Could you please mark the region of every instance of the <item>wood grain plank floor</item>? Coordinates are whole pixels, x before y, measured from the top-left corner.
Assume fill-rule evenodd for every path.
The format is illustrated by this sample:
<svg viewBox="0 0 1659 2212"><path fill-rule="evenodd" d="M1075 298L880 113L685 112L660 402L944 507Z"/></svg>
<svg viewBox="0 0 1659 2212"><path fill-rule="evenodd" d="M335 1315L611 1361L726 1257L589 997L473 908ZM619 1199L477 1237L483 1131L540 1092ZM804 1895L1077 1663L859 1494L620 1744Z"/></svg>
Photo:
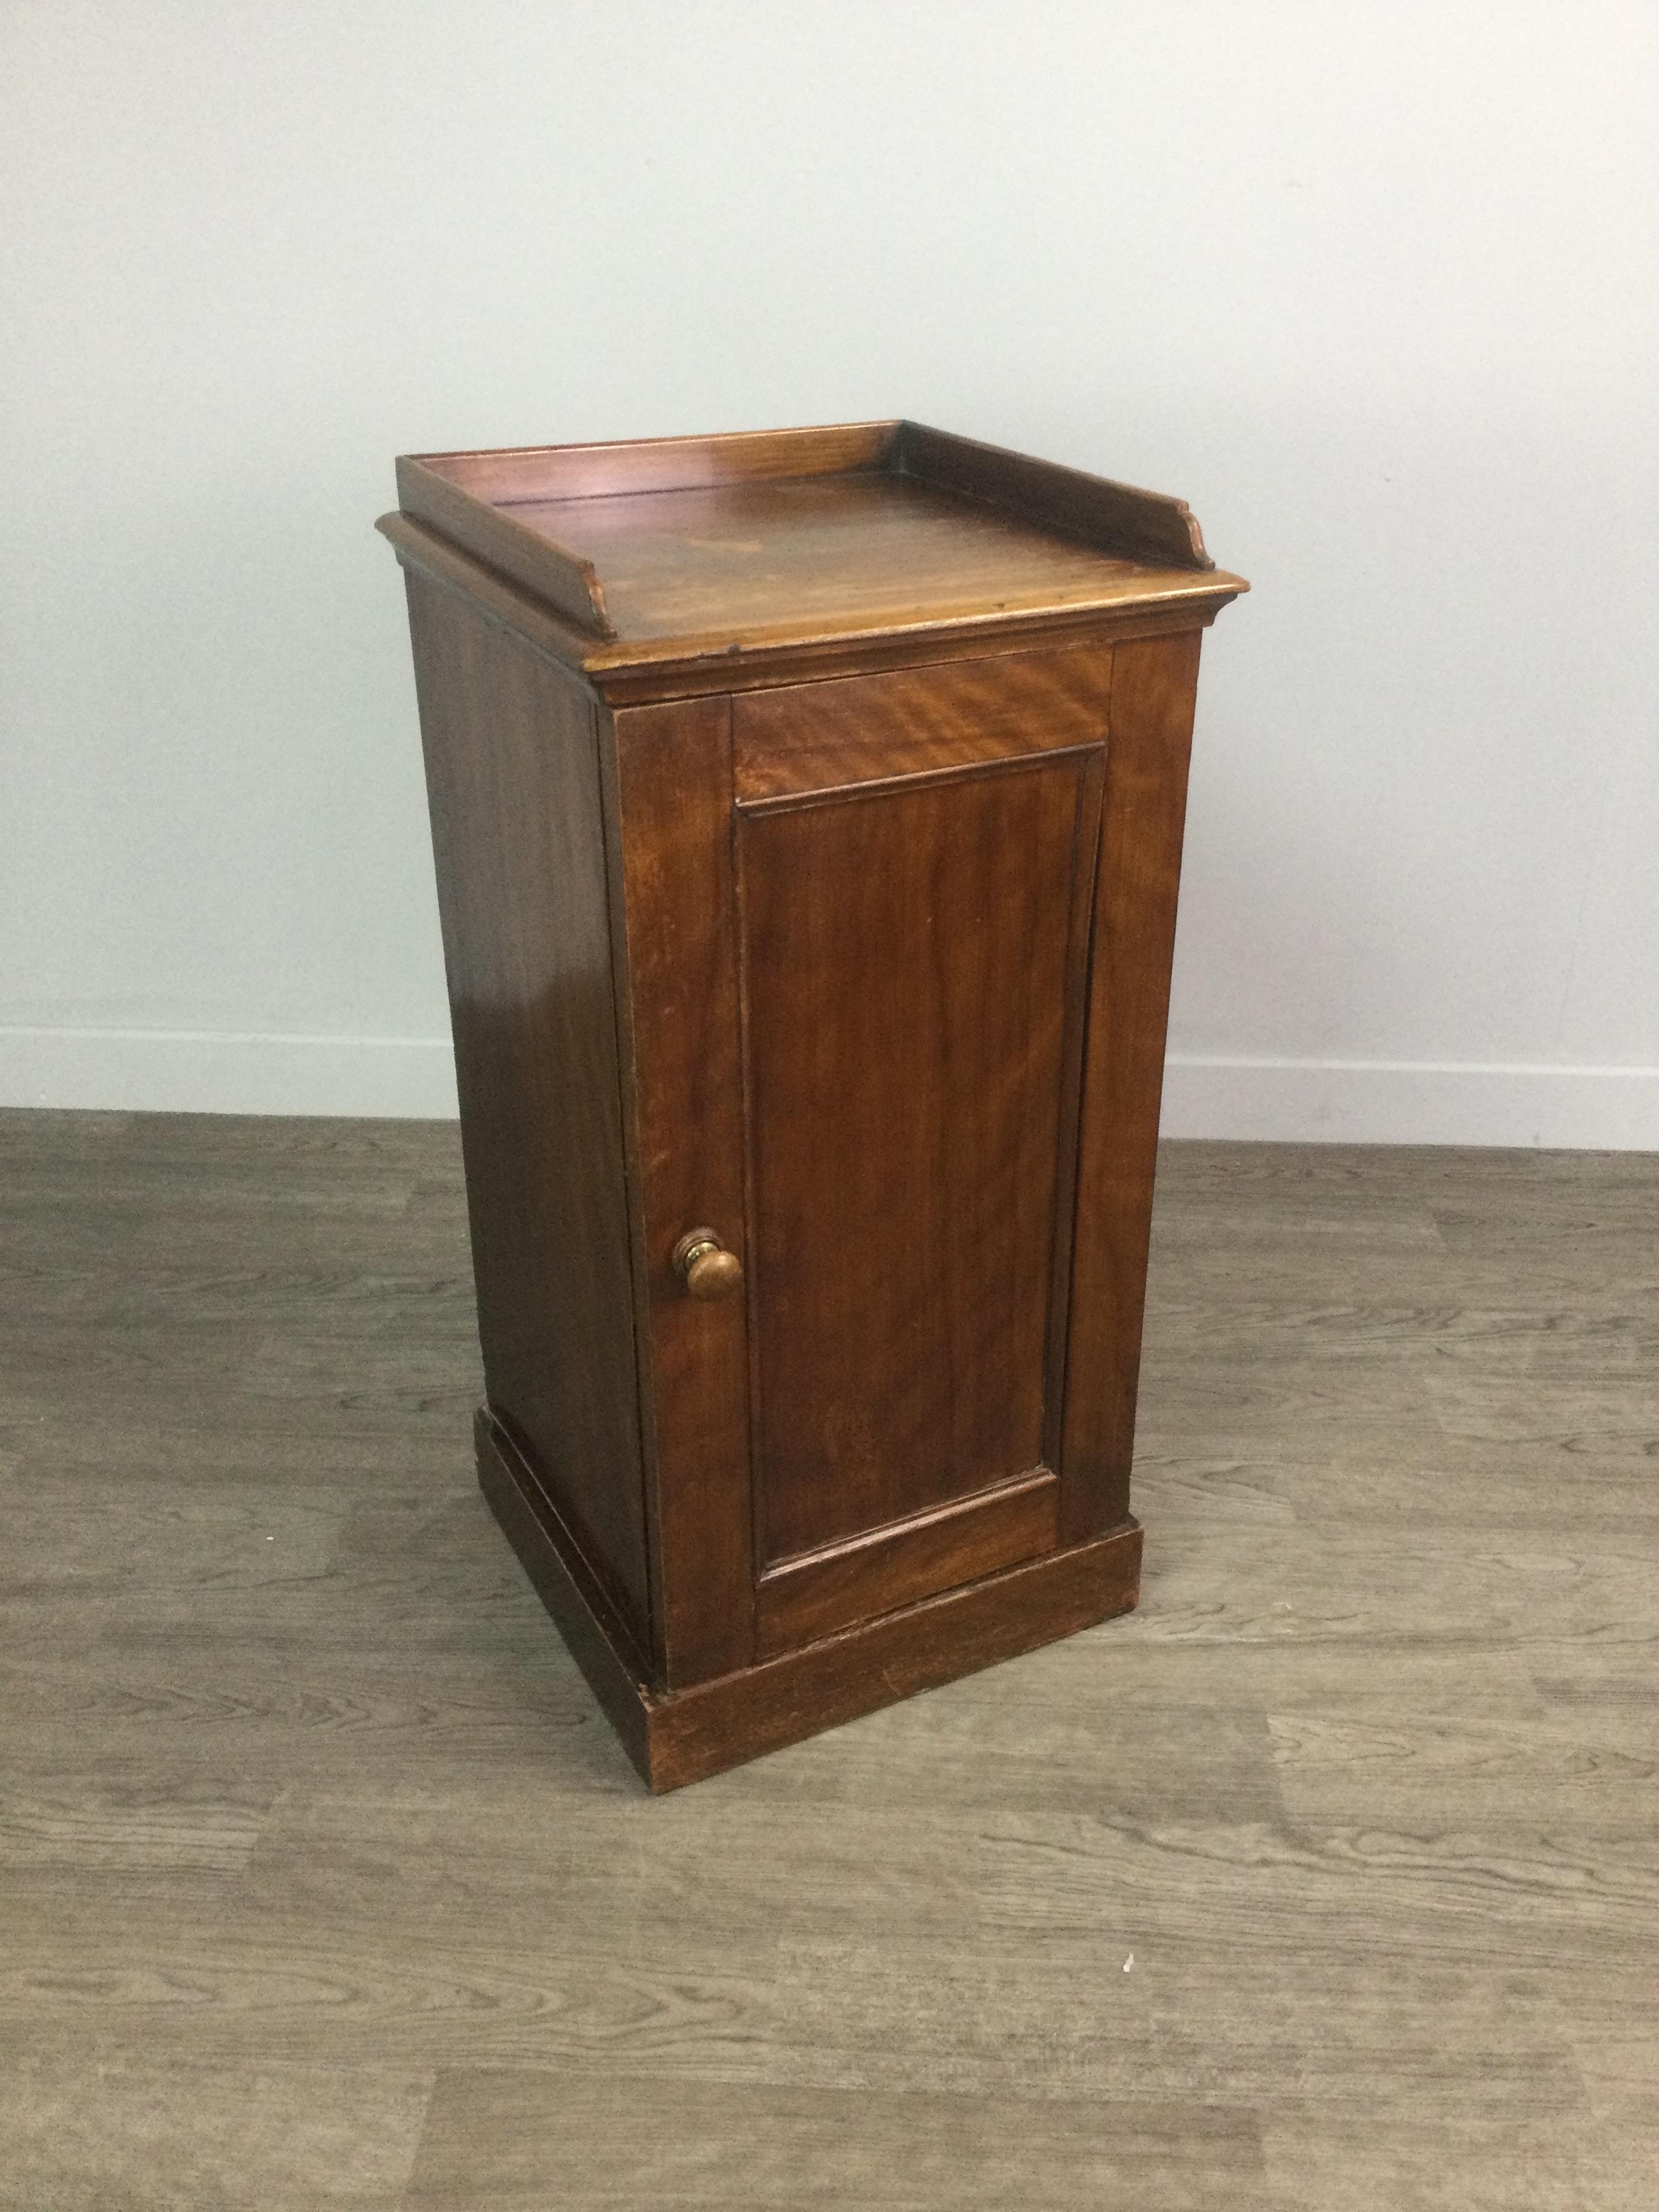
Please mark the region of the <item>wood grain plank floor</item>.
<svg viewBox="0 0 1659 2212"><path fill-rule="evenodd" d="M1137 1478L1148 1564L1139 1613L659 1802L644 1796L474 1491L468 1427L479 1383L457 1143L447 1125L15 1113L0 1116L0 2205L25 2212L361 2207L422 2212L603 2207L1233 2208L1621 2212L1659 2199L1659 1160L1648 1157L1176 1144L1161 1162Z"/></svg>

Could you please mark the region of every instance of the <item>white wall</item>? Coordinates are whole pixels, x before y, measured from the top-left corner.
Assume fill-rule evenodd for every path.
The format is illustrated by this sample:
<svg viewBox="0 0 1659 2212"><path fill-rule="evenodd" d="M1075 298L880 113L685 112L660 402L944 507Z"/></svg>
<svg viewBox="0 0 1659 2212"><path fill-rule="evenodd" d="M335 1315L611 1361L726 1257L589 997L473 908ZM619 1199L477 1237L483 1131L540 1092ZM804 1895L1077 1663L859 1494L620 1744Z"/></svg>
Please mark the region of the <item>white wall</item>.
<svg viewBox="0 0 1659 2212"><path fill-rule="evenodd" d="M1219 559L1255 581L1206 645L1165 1125L1180 1132L1659 1146L1659 643L1656 640L1656 10L1642 0L14 0L0 15L5 466L0 1094L14 1102L420 1113L450 1110L446 1016L398 572L369 523L391 501L395 451L733 428L903 412L1188 496Z"/></svg>

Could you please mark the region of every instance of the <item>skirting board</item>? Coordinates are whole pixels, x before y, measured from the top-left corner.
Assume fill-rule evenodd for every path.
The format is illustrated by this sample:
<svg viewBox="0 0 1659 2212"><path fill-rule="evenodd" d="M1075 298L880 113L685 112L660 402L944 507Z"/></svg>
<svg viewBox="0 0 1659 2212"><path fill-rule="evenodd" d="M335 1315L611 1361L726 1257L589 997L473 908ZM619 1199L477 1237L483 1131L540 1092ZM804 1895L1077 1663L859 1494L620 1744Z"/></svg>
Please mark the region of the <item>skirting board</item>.
<svg viewBox="0 0 1659 2212"><path fill-rule="evenodd" d="M1166 1062L1160 1133L1164 1138L1659 1152L1659 1067L1495 1065L1212 1058L1172 1054Z"/></svg>
<svg viewBox="0 0 1659 2212"><path fill-rule="evenodd" d="M1167 1062L1161 1130L1164 1137L1659 1151L1659 1067L1449 1064L1173 1055ZM447 1036L406 1038L0 1026L0 1104L129 1111L209 1112L453 1119L457 1109L451 1047Z"/></svg>
<svg viewBox="0 0 1659 2212"><path fill-rule="evenodd" d="M452 1043L448 1036L428 1038L0 1026L0 1105L111 1110L455 1119L458 1110Z"/></svg>

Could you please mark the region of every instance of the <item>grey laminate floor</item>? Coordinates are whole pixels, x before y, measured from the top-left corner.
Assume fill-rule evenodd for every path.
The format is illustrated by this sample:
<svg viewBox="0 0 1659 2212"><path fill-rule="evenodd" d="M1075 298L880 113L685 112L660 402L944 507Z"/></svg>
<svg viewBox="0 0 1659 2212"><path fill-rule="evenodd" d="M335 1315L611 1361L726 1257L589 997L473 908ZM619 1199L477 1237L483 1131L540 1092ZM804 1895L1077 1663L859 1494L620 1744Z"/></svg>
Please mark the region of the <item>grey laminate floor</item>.
<svg viewBox="0 0 1659 2212"><path fill-rule="evenodd" d="M0 1693L0 2204L40 2212L165 2208L1656 2208L1659 2197L1659 1165L1655 1158L1177 1146L1161 1183L1138 1480L1149 1566L1139 1614L662 1801L641 1790L472 1488L468 1422L478 1387L455 1138L447 1126L12 1114L0 1118L4 1657Z"/></svg>

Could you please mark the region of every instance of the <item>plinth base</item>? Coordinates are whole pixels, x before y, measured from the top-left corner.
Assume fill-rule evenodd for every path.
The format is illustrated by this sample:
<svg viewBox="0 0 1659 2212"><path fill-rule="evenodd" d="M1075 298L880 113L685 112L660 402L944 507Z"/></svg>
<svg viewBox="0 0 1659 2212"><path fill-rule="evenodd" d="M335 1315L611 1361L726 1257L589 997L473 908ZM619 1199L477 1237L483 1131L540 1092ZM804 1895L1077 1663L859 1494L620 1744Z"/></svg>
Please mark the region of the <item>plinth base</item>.
<svg viewBox="0 0 1659 2212"><path fill-rule="evenodd" d="M479 1480L495 1516L641 1776L654 1792L672 1790L1133 1609L1138 1599L1142 1531L1133 1519L1094 1541L1029 1561L733 1673L678 1690L653 1689L629 1635L574 1550L534 1473L507 1432L483 1407L475 1423Z"/></svg>

